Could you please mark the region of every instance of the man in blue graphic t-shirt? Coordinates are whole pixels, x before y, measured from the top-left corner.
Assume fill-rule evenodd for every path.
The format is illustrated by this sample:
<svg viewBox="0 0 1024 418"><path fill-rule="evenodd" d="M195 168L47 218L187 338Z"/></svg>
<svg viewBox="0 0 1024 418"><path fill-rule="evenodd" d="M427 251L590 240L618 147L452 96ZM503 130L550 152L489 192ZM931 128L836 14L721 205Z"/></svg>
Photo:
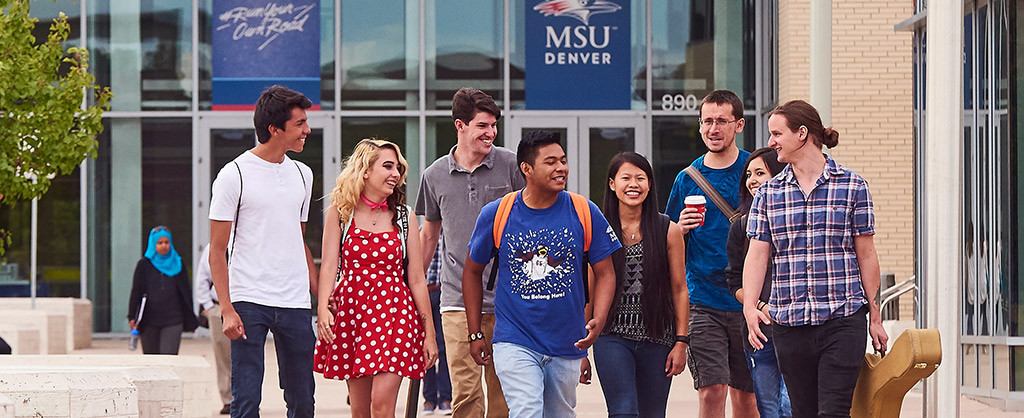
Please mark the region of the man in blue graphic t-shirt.
<svg viewBox="0 0 1024 418"><path fill-rule="evenodd" d="M741 331L745 325L741 305L729 291L724 270L728 263L726 245L730 221L708 197L703 216L694 208L684 209L683 199L692 195L708 196L687 173L681 171L676 177L667 203L666 214L678 222L688 239L686 246L686 269L690 300L690 317L688 363L699 397L699 417L724 417L727 397L731 399L733 417L755 417L757 412L752 379L745 360ZM743 176L743 167L750 153L738 148L735 143L736 134L742 132L744 125L742 100L729 90L716 90L707 95L701 103L700 132L708 152L692 163L722 197L735 209L739 202L738 189Z"/></svg>
<svg viewBox="0 0 1024 418"><path fill-rule="evenodd" d="M602 330L615 290L615 274L610 255L622 247L612 229L595 204L588 202L592 221L589 259L595 275L591 295L594 308L593 319L586 321L584 309L586 305L583 258L585 233L569 194L564 191L568 170L566 159L558 134L545 131L533 131L524 136L518 147L517 160L526 178L526 187L516 196L501 236L495 267L498 271L495 289L495 323L492 354L481 333L482 273L485 265L491 260L494 243L494 224L500 200L492 202L482 209L471 238L463 275L463 294L466 310L471 353L477 363L483 365L493 362L512 418L555 418L575 416L576 386L580 379L581 361Z"/></svg>

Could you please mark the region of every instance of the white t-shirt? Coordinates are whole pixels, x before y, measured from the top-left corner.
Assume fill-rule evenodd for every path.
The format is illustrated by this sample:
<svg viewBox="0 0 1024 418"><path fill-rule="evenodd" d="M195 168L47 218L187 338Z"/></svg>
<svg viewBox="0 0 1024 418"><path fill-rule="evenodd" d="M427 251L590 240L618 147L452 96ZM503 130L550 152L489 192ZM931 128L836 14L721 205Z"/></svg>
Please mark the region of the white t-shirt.
<svg viewBox="0 0 1024 418"><path fill-rule="evenodd" d="M232 224L232 239L228 246L231 257L229 264L229 289L232 302L250 302L266 306L286 308L310 308L309 277L301 226L307 220L312 184L312 170L301 162L295 162L286 156L281 163L267 162L247 150L233 161L239 165L228 163L219 172L213 184L209 219L217 221L234 221L240 186L239 168L242 176L241 189L241 203L238 213L237 236Z"/></svg>

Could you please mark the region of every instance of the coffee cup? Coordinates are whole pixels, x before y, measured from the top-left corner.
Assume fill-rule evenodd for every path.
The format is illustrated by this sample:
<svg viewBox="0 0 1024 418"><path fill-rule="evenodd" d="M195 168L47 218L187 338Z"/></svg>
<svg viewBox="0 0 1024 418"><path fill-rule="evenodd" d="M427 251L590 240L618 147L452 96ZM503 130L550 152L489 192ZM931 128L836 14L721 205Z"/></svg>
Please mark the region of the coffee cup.
<svg viewBox="0 0 1024 418"><path fill-rule="evenodd" d="M699 195L693 195L687 196L684 200L684 204L686 208L693 208L698 210L702 217L698 226L702 226L704 223L704 215L706 211L706 200L705 196Z"/></svg>

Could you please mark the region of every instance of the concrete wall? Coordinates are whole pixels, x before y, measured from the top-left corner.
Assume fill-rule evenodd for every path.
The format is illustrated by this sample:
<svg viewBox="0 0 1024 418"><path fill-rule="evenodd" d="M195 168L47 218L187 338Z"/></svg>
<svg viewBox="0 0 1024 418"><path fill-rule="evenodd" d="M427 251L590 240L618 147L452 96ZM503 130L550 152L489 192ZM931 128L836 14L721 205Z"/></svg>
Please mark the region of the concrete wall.
<svg viewBox="0 0 1024 418"><path fill-rule="evenodd" d="M837 161L861 175L869 182L875 205L877 235L875 241L882 271L895 272L897 283L913 274L914 247L912 77L912 33L894 32L893 26L913 15L913 1L858 0L854 1L832 1L832 124L841 133L839 146L831 153ZM779 6L779 103L794 99L809 99L809 22L810 0L781 0ZM913 315L912 294L906 294L900 304L901 319L910 319Z"/></svg>

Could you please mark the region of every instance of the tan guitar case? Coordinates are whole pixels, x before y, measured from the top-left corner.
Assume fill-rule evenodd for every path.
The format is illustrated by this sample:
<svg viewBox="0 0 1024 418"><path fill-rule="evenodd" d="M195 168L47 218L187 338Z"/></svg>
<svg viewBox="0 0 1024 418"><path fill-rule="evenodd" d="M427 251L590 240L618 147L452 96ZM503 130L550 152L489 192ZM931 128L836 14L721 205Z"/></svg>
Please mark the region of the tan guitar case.
<svg viewBox="0 0 1024 418"><path fill-rule="evenodd" d="M919 381L931 375L938 368L942 357L939 332L935 329L909 329L897 338L890 351L884 357L877 354L865 354L865 360L855 389L851 414L852 418L899 418L904 395Z"/></svg>

